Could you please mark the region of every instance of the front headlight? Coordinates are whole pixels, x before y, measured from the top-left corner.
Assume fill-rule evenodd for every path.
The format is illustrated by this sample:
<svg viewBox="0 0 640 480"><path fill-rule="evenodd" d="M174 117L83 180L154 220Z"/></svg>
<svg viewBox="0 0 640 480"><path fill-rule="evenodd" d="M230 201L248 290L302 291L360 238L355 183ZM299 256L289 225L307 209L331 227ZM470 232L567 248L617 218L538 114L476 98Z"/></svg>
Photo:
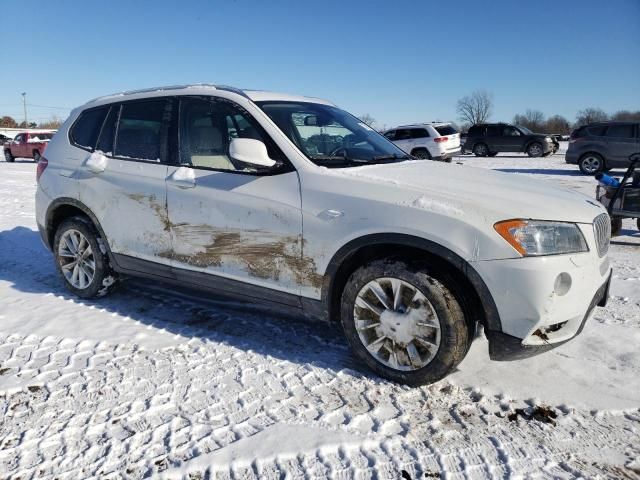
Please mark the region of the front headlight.
<svg viewBox="0 0 640 480"><path fill-rule="evenodd" d="M588 248L584 236L576 224L572 223L530 220L507 220L495 224L494 229L517 251L523 256L537 256L586 252Z"/></svg>

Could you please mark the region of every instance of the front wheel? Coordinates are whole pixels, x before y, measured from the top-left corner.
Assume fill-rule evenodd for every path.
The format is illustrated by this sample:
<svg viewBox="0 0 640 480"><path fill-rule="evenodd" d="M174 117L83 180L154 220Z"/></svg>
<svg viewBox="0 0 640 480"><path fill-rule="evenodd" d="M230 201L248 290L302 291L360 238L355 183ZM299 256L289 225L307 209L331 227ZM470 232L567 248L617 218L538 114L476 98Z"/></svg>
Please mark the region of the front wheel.
<svg viewBox="0 0 640 480"><path fill-rule="evenodd" d="M16 160L15 159L10 150L5 150L4 153L6 162L12 163Z"/></svg>
<svg viewBox="0 0 640 480"><path fill-rule="evenodd" d="M411 265L401 260L380 260L361 267L351 275L342 294L341 307L341 321L348 341L355 355L377 374L390 380L411 385L423 385L442 379L456 367L465 356L472 340L471 331L459 302L453 293L446 276L423 265Z"/></svg>
<svg viewBox="0 0 640 480"><path fill-rule="evenodd" d="M104 296L112 290L116 283L116 277L110 268L106 250L96 230L89 220L82 217L73 217L64 221L57 230L54 241L54 251L56 267L63 279L67 288L76 295L83 298L90 298Z"/></svg>
<svg viewBox="0 0 640 480"><path fill-rule="evenodd" d="M537 142L534 142L527 147L527 153L529 157L538 157L542 156L544 152L543 148L541 144Z"/></svg>
<svg viewBox="0 0 640 480"><path fill-rule="evenodd" d="M39 151L38 150L34 150L33 153L33 158L36 163L38 163L40 161L41 155Z"/></svg>
<svg viewBox="0 0 640 480"><path fill-rule="evenodd" d="M616 217L612 217L611 220L611 237L614 237L619 235L622 229L622 218Z"/></svg>

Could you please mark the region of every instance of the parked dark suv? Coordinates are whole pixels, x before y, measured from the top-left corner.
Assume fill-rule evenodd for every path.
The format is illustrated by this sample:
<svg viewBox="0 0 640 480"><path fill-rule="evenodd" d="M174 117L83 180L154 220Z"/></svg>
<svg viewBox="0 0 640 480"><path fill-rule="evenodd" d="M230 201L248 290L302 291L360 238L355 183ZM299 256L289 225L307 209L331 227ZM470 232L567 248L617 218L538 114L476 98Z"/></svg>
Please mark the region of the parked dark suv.
<svg viewBox="0 0 640 480"><path fill-rule="evenodd" d="M601 122L583 126L573 131L571 135L568 149L565 156L566 164L577 164L584 174L593 175L608 169L629 166L629 156L636 152L640 151L640 125L636 122Z"/></svg>
<svg viewBox="0 0 640 480"><path fill-rule="evenodd" d="M491 124L476 124L469 129L467 139L464 146L464 151L470 151L478 157L494 156L499 152L525 152L531 157L537 157L549 155L558 149L550 136L543 134L534 133L522 126L516 126L504 123L493 123Z"/></svg>

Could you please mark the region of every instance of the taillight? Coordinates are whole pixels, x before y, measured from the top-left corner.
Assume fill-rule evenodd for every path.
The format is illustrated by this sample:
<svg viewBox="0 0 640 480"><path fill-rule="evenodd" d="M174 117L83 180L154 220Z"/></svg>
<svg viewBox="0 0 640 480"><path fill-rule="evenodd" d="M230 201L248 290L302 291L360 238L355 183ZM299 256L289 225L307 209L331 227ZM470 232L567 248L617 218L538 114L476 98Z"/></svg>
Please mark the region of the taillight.
<svg viewBox="0 0 640 480"><path fill-rule="evenodd" d="M447 142L449 138L445 136L443 137L438 137L434 138L434 142L438 143Z"/></svg>
<svg viewBox="0 0 640 480"><path fill-rule="evenodd" d="M36 180L39 182L41 176L47 167L48 165L48 160L44 157L41 156L39 161L37 165L36 176Z"/></svg>

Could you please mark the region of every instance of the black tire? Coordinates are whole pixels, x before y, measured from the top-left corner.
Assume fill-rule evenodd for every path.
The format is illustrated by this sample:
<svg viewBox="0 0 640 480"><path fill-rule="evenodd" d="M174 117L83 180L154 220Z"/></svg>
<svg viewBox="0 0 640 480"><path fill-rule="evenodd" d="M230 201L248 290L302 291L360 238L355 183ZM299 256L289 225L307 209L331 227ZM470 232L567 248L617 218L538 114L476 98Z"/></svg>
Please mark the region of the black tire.
<svg viewBox="0 0 640 480"><path fill-rule="evenodd" d="M12 163L16 160L15 159L10 151L11 150L5 150L4 153L6 162Z"/></svg>
<svg viewBox="0 0 640 480"><path fill-rule="evenodd" d="M529 157L539 157L543 156L544 152L544 149L541 143L537 142L533 142L527 146L526 152Z"/></svg>
<svg viewBox="0 0 640 480"><path fill-rule="evenodd" d="M490 152L488 155L488 157L493 157L497 156L498 152Z"/></svg>
<svg viewBox="0 0 640 480"><path fill-rule="evenodd" d="M604 159L602 156L596 153L587 153L581 157L578 163L579 168L582 173L588 175L595 175L604 171L607 169Z"/></svg>
<svg viewBox="0 0 640 480"><path fill-rule="evenodd" d="M92 298L105 296L114 289L117 283L117 277L110 267L108 256L106 253L106 248L96 228L88 218L80 216L75 216L67 219L62 222L56 231L53 248L54 256L56 267L66 286L73 293L82 298ZM84 288L78 288L71 284L64 275L62 267L65 258L59 255L61 238L67 230L75 230L81 233L87 240L92 250L95 266L95 270L93 278L89 285Z"/></svg>
<svg viewBox="0 0 640 480"><path fill-rule="evenodd" d="M429 153L428 149L424 148L418 148L413 150L411 154L415 157L420 159L431 160L432 158L431 154Z"/></svg>
<svg viewBox="0 0 640 480"><path fill-rule="evenodd" d="M456 296L452 293L455 282L447 277L445 273L425 265L411 264L399 259L388 259L373 262L357 269L349 278L342 294L341 303L341 320L346 337L356 357L377 374L392 381L414 386L436 382L455 369L465 356L471 344L474 332L466 320L461 305ZM440 342L434 357L422 367L412 370L403 370L390 367L378 360L367 350L356 329L356 320L354 316L355 303L359 292L372 280L390 277L399 279L410 284L428 300L437 315L440 326Z"/></svg>
<svg viewBox="0 0 640 480"><path fill-rule="evenodd" d="M484 157L488 156L490 152L487 145L483 143L479 143L473 146L473 154L477 157Z"/></svg>
<svg viewBox="0 0 640 480"><path fill-rule="evenodd" d="M638 218L637 221L637 228L640 232L640 218Z"/></svg>
<svg viewBox="0 0 640 480"><path fill-rule="evenodd" d="M611 236L614 237L619 235L622 229L622 218L616 217L612 217L611 220Z"/></svg>
<svg viewBox="0 0 640 480"><path fill-rule="evenodd" d="M33 158L36 163L38 163L41 157L40 152L38 150L34 150L33 153Z"/></svg>

